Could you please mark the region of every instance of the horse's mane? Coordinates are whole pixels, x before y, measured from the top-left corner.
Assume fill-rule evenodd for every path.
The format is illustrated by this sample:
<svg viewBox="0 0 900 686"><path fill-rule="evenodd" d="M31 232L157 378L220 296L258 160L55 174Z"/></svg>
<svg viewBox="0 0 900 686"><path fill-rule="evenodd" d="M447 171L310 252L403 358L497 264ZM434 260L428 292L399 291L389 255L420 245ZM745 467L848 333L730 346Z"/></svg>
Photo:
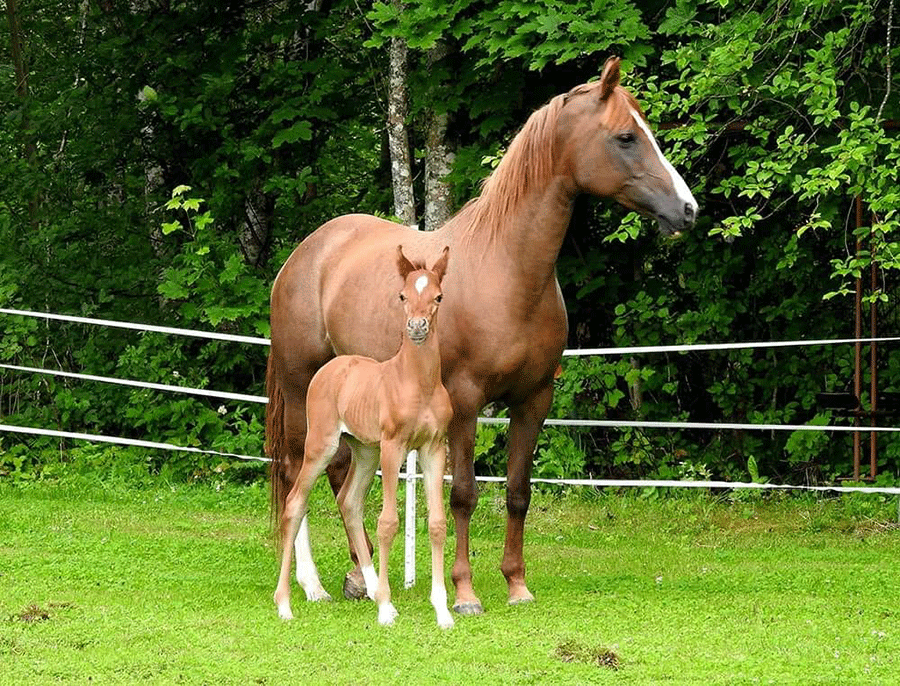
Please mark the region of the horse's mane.
<svg viewBox="0 0 900 686"><path fill-rule="evenodd" d="M555 144L556 125L561 111L570 98L577 95L590 94L600 86L600 81L578 85L565 94L556 96L532 114L511 142L507 151L494 171L483 181L480 195L472 199L458 212L453 221L465 236L486 231L493 235L502 230L506 218L512 215L529 189L545 185L551 178L556 155ZM614 89L617 97L611 98L603 117L604 124L615 128L632 115L629 109L634 109L641 117L646 118L636 99L624 88L618 86Z"/></svg>
<svg viewBox="0 0 900 686"><path fill-rule="evenodd" d="M531 115L510 144L497 167L482 183L481 193L470 201L459 211L454 219L464 234L486 231L492 234L500 229L505 220L515 209L523 199L527 190L548 181L552 172L556 123L566 97L561 95L555 97Z"/></svg>

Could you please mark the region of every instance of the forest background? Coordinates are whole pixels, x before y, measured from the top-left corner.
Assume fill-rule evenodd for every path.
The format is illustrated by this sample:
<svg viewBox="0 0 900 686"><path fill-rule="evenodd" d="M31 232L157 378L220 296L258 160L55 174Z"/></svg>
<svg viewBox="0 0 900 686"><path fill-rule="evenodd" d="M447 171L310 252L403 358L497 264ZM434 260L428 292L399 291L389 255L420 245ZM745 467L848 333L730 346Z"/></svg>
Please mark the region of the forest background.
<svg viewBox="0 0 900 686"><path fill-rule="evenodd" d="M289 252L321 223L345 212L368 212L434 228L475 194L527 116L551 97L597 76L607 56L622 55L623 83L640 99L668 157L681 172L701 205L700 221L677 241L664 239L645 221L610 203L580 199L557 267L570 317L569 347L852 338L855 281L863 275L865 314L876 303L880 336L900 334L900 193L898 189L900 96L891 71L900 61L893 1L491 0L377 2L334 0L224 2L157 0L6 0L7 38L0 61L0 307L266 336L270 285ZM565 359L550 417L785 423L847 423L816 403L817 392L853 390L852 345ZM850 475L852 455L849 434L814 432L545 428L539 440L535 476L660 476L818 482ZM137 390L0 369L0 418L3 423L146 439L261 456L264 406ZM266 352L251 346L1 315L0 362L262 395ZM148 471L176 479L219 473L259 479L260 469L213 456L92 445L74 441L1 434L0 475L27 480L71 468ZM504 430L482 426L477 445L477 473L505 474ZM878 349L879 391L900 391L900 355L893 344ZM879 439L880 482L895 482L900 472L900 439L890 434ZM855 227L855 197L863 199L862 229ZM871 407L866 369L862 407Z"/></svg>

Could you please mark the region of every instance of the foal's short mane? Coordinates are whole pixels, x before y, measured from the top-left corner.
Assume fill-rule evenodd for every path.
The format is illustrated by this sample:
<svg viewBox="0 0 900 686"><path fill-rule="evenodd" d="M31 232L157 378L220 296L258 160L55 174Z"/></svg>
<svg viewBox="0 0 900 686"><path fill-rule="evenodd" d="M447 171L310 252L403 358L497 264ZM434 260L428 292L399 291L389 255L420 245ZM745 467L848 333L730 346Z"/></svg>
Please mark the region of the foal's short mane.
<svg viewBox="0 0 900 686"><path fill-rule="evenodd" d="M600 81L577 86L564 95L555 96L545 105L533 113L512 141L496 169L484 180L480 195L468 202L454 219L465 236L484 231L493 235L502 230L506 218L512 215L529 190L547 184L551 178L556 154L555 136L557 123L560 113L571 97L579 95L592 95L599 89ZM624 88L617 86L605 109L602 121L607 128L621 127L631 116L631 108L646 119L636 99Z"/></svg>

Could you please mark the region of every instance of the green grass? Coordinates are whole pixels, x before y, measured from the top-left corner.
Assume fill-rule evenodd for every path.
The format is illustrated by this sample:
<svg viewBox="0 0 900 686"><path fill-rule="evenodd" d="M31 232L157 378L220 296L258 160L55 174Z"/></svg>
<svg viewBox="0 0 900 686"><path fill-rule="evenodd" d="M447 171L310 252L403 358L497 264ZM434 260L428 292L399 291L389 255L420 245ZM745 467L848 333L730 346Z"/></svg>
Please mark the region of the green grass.
<svg viewBox="0 0 900 686"><path fill-rule="evenodd" d="M394 627L379 627L372 603L306 604L299 588L293 591L294 622L279 621L272 600L277 566L268 531L268 508L264 486L116 487L79 483L69 486L34 484L22 489L0 483L0 684L81 683L340 684L379 683L518 684L653 683L720 684L900 684L900 532L893 523L897 502L870 496L838 500L782 498L731 502L697 494L651 501L632 495L534 495L526 536L528 582L538 601L528 606L507 607L505 583L498 571L505 525L502 490L484 488L473 524L473 560L476 588L488 612L480 617L459 617L452 631L439 631L428 598L429 557L424 532L419 536L418 586L402 590L402 540L395 543L391 576L399 617ZM334 502L322 483L313 495L313 548L325 587L337 598L348 560Z"/></svg>

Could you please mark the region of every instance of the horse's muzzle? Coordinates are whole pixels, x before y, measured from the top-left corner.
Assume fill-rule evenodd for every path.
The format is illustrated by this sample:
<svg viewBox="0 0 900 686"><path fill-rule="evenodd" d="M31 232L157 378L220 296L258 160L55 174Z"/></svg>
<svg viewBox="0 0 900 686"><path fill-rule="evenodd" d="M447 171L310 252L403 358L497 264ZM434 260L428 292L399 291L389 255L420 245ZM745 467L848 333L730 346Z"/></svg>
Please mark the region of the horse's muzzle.
<svg viewBox="0 0 900 686"><path fill-rule="evenodd" d="M660 232L664 235L669 236L677 234L681 231L691 228L695 224L697 213L697 209L695 205L685 202L678 212L656 212L655 217L658 223Z"/></svg>
<svg viewBox="0 0 900 686"><path fill-rule="evenodd" d="M429 331L429 324L427 319L423 318L419 318L415 319L409 319L406 326L407 334L411 341L418 345L423 343L427 338Z"/></svg>

